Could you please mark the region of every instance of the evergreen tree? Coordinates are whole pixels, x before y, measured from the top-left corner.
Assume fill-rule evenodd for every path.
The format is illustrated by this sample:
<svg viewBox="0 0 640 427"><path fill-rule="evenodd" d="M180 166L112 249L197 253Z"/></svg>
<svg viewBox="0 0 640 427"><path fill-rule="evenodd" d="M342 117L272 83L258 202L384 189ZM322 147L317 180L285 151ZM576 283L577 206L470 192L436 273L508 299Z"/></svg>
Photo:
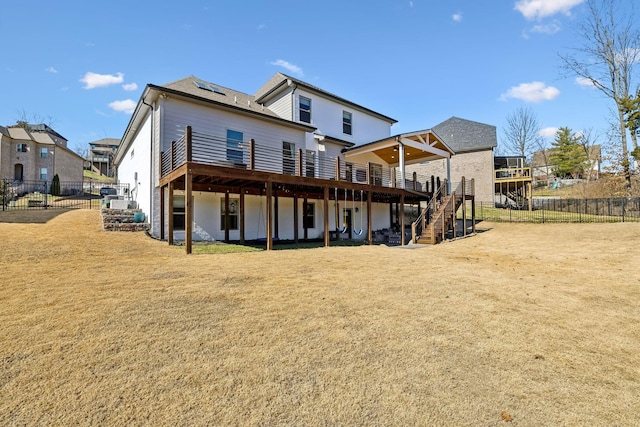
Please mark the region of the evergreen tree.
<svg viewBox="0 0 640 427"><path fill-rule="evenodd" d="M570 176L577 179L587 168L587 156L580 142L581 137L575 134L567 127L563 127L558 130L552 146L552 151L550 157L550 162L554 167L554 175L561 177Z"/></svg>
<svg viewBox="0 0 640 427"><path fill-rule="evenodd" d="M60 182L58 174L55 174L52 180L50 191L51 195L58 196L60 195Z"/></svg>

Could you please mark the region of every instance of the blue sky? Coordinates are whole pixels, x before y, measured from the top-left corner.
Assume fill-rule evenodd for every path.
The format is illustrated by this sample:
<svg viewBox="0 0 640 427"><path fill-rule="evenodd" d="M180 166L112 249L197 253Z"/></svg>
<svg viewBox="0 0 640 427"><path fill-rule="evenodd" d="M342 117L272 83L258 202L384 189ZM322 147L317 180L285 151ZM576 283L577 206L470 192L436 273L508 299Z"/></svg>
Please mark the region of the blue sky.
<svg viewBox="0 0 640 427"><path fill-rule="evenodd" d="M563 76L558 55L577 45L571 28L586 12L583 0L380 0L365 2L339 0L239 0L160 2L135 1L85 2L38 0L4 0L0 22L0 51L4 52L0 70L0 125L11 125L23 115L52 119L54 128L69 140L70 148L83 148L91 141L106 137L121 138L130 117L130 113L147 83L161 85L190 75L247 93L253 93L276 72L282 71L400 121L391 130L396 133L429 128L452 116L456 116L497 126L500 146L506 116L525 104L531 107L543 128L567 126L575 130L590 129L605 135L611 102L591 87L580 85L573 76Z"/></svg>

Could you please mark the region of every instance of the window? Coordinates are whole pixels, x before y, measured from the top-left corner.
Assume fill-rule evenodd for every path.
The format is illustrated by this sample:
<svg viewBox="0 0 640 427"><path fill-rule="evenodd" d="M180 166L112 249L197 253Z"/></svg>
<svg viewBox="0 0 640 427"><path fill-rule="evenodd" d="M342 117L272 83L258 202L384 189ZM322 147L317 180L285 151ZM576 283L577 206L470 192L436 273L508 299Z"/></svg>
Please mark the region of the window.
<svg viewBox="0 0 640 427"><path fill-rule="evenodd" d="M370 184L375 185L381 186L382 184L382 165L378 164L370 164Z"/></svg>
<svg viewBox="0 0 640 427"><path fill-rule="evenodd" d="M239 203L239 199L233 199L229 198L229 211L228 215L229 223L229 230L238 230L238 219ZM221 198L220 208L221 216L221 223L220 229L225 231L225 227L227 216L225 209L225 199Z"/></svg>
<svg viewBox="0 0 640 427"><path fill-rule="evenodd" d="M182 195L173 195L173 226L174 230L185 230L185 197Z"/></svg>
<svg viewBox="0 0 640 427"><path fill-rule="evenodd" d="M306 203L303 208L303 227L306 229L315 228L315 203Z"/></svg>
<svg viewBox="0 0 640 427"><path fill-rule="evenodd" d="M41 168L40 171L40 180L45 181L47 180L47 168Z"/></svg>
<svg viewBox="0 0 640 427"><path fill-rule="evenodd" d="M299 99L299 120L307 123L311 123L311 99L300 96Z"/></svg>
<svg viewBox="0 0 640 427"><path fill-rule="evenodd" d="M345 166L345 177L346 181L348 181L352 182L353 180L353 164L351 163L346 163Z"/></svg>
<svg viewBox="0 0 640 427"><path fill-rule="evenodd" d="M231 162L240 164L243 163L243 153L242 149L243 133L238 131L231 130L227 130L227 160Z"/></svg>
<svg viewBox="0 0 640 427"><path fill-rule="evenodd" d="M17 152L27 152L28 150L28 148L27 144L22 143L18 143L17 146Z"/></svg>
<svg viewBox="0 0 640 427"><path fill-rule="evenodd" d="M283 142L283 174L291 175L295 175L295 144L288 142Z"/></svg>
<svg viewBox="0 0 640 427"><path fill-rule="evenodd" d="M305 176L310 177L315 177L315 151L311 150L307 150L306 152L305 159Z"/></svg>
<svg viewBox="0 0 640 427"><path fill-rule="evenodd" d="M48 148L44 147L40 149L40 157L43 158L47 158L48 156Z"/></svg>
<svg viewBox="0 0 640 427"><path fill-rule="evenodd" d="M345 134L352 135L352 113L345 111L343 111L343 133Z"/></svg>

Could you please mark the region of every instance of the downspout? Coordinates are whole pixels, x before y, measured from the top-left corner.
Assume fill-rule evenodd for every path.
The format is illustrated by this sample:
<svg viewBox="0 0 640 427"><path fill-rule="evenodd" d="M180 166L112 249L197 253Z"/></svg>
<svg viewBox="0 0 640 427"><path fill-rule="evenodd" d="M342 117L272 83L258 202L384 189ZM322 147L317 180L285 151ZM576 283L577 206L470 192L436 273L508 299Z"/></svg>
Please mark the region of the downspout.
<svg viewBox="0 0 640 427"><path fill-rule="evenodd" d="M154 176L155 173L154 168L154 150L153 143L155 130L154 121L155 117L154 110L154 106L146 103L144 99L142 99L142 103L150 108L151 114L151 138L150 145L151 143L150 156L150 171L151 181L155 181ZM154 232L153 227L153 222L152 220L154 212L153 211L154 207L153 198L153 182L150 182L149 189L149 193L150 209L149 216L148 220L151 227L151 235ZM137 189L138 184L137 179L135 185Z"/></svg>
<svg viewBox="0 0 640 427"><path fill-rule="evenodd" d="M297 84L293 84L293 82L289 79L288 82L288 86L292 86L293 85L292 98L291 122L295 122L295 90L296 92L298 86Z"/></svg>

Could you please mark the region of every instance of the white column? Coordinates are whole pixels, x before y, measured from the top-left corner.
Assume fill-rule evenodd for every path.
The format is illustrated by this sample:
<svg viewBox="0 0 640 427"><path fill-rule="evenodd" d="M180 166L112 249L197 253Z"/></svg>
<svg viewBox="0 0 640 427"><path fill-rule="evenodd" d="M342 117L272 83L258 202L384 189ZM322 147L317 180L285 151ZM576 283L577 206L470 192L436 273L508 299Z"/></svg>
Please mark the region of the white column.
<svg viewBox="0 0 640 427"><path fill-rule="evenodd" d="M405 151L404 144L400 143L399 144L399 157L400 179L400 183L399 188L404 189L405 187Z"/></svg>

